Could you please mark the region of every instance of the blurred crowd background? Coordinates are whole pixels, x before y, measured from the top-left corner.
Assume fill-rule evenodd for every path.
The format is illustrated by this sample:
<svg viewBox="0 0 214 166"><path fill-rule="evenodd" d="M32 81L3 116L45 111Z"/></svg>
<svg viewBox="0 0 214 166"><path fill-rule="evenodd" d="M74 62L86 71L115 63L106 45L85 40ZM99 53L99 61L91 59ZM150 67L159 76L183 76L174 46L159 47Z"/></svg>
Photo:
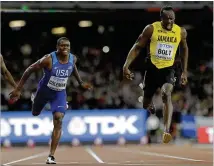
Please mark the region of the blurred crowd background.
<svg viewBox="0 0 214 166"><path fill-rule="evenodd" d="M139 85L142 81L144 73L144 59L146 55L146 48L142 51L131 67L135 74L135 78L132 82L122 81L122 67L125 61L127 55L132 46L146 25L159 20L159 9L167 4L172 5L176 10L176 23L186 28L188 33L187 40L189 48L188 81L187 87L181 87L178 82L172 96L174 108L174 112L206 116L213 116L213 13L212 2L185 2L94 2L68 2L64 3L58 2L16 2L10 3L6 2L2 2L1 23L1 52L8 68L17 82L20 79L23 73L28 66L40 58L56 49L56 40L60 37L65 36L70 39L72 52L78 57L78 61L77 65L82 79L93 84L95 90L89 91L82 91L74 77L71 77L68 83L67 90L69 107L72 109L89 109L93 111L94 109L117 108L123 109L128 108L142 108L142 103L140 103L140 98L142 91ZM38 81L42 78L43 71L31 75L24 87L21 99L15 105L9 102L9 93L13 88L3 80L1 83L1 107L2 111L9 111L20 110L27 111L31 110L31 93L36 91ZM158 89L153 99L157 109L157 114L161 117L162 103L160 91ZM181 56L177 55L175 66L180 67ZM179 77L179 69L177 72Z"/></svg>

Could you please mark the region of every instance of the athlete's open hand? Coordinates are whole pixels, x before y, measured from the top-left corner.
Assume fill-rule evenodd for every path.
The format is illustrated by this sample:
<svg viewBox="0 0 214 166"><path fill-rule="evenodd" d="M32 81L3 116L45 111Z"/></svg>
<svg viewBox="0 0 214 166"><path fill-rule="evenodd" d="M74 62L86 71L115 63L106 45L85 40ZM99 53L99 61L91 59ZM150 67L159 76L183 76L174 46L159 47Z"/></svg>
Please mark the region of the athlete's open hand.
<svg viewBox="0 0 214 166"><path fill-rule="evenodd" d="M93 88L93 86L91 84L84 82L82 84L81 82L81 87L84 89L88 90L92 90Z"/></svg>
<svg viewBox="0 0 214 166"><path fill-rule="evenodd" d="M15 100L15 101L19 99L21 95L21 91L17 89L14 89L13 91L9 93L10 97L11 100Z"/></svg>
<svg viewBox="0 0 214 166"><path fill-rule="evenodd" d="M123 68L123 77L129 80L133 80L134 76L134 72L133 74L128 68Z"/></svg>
<svg viewBox="0 0 214 166"><path fill-rule="evenodd" d="M181 83L182 85L186 85L188 81L187 78L187 73L185 72L183 72L181 76Z"/></svg>

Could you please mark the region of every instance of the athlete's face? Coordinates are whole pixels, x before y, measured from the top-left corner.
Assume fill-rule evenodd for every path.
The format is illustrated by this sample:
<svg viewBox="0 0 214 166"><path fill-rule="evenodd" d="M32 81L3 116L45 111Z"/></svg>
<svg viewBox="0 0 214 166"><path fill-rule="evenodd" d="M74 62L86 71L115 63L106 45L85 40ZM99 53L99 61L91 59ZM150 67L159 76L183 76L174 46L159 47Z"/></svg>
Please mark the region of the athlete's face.
<svg viewBox="0 0 214 166"><path fill-rule="evenodd" d="M59 44L58 46L57 44L57 49L60 54L65 56L69 55L70 51L70 42L67 40L62 40Z"/></svg>
<svg viewBox="0 0 214 166"><path fill-rule="evenodd" d="M167 11L166 10L164 11L163 12L161 19L163 27L168 30L171 30L173 26L175 19L175 15L174 11L171 10Z"/></svg>

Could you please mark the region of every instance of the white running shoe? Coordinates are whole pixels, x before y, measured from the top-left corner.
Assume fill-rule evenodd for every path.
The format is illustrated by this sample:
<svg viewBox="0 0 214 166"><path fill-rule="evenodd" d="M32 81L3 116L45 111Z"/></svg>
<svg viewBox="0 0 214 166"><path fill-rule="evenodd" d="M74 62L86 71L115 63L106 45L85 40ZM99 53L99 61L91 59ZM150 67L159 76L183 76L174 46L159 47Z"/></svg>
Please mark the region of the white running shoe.
<svg viewBox="0 0 214 166"><path fill-rule="evenodd" d="M54 156L48 156L47 161L46 159L46 164L56 164Z"/></svg>

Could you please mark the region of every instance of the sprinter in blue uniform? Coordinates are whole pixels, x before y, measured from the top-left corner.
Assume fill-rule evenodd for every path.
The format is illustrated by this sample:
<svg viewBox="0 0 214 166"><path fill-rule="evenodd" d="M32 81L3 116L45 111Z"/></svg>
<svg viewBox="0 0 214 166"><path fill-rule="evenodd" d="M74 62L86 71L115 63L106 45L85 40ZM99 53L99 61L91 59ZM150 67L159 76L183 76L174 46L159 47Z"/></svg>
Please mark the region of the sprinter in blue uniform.
<svg viewBox="0 0 214 166"><path fill-rule="evenodd" d="M70 42L68 38L62 37L57 40L57 50L45 56L39 60L28 67L25 71L15 90L10 93L10 99L16 99L20 98L22 88L29 77L32 73L37 71L43 68L44 74L43 78L40 81L35 95L32 99L32 114L37 117L41 112L44 107L47 103L50 103L53 116L54 129L53 129L51 146L49 155L46 162L48 164L56 164L54 156L55 151L58 144L61 136L62 126L62 120L65 114L67 108L66 97L67 99L66 91L66 87L69 76L73 73L78 82L82 88L90 90L92 87L91 85L82 81L79 75L76 65L77 58L72 54L70 52Z"/></svg>

